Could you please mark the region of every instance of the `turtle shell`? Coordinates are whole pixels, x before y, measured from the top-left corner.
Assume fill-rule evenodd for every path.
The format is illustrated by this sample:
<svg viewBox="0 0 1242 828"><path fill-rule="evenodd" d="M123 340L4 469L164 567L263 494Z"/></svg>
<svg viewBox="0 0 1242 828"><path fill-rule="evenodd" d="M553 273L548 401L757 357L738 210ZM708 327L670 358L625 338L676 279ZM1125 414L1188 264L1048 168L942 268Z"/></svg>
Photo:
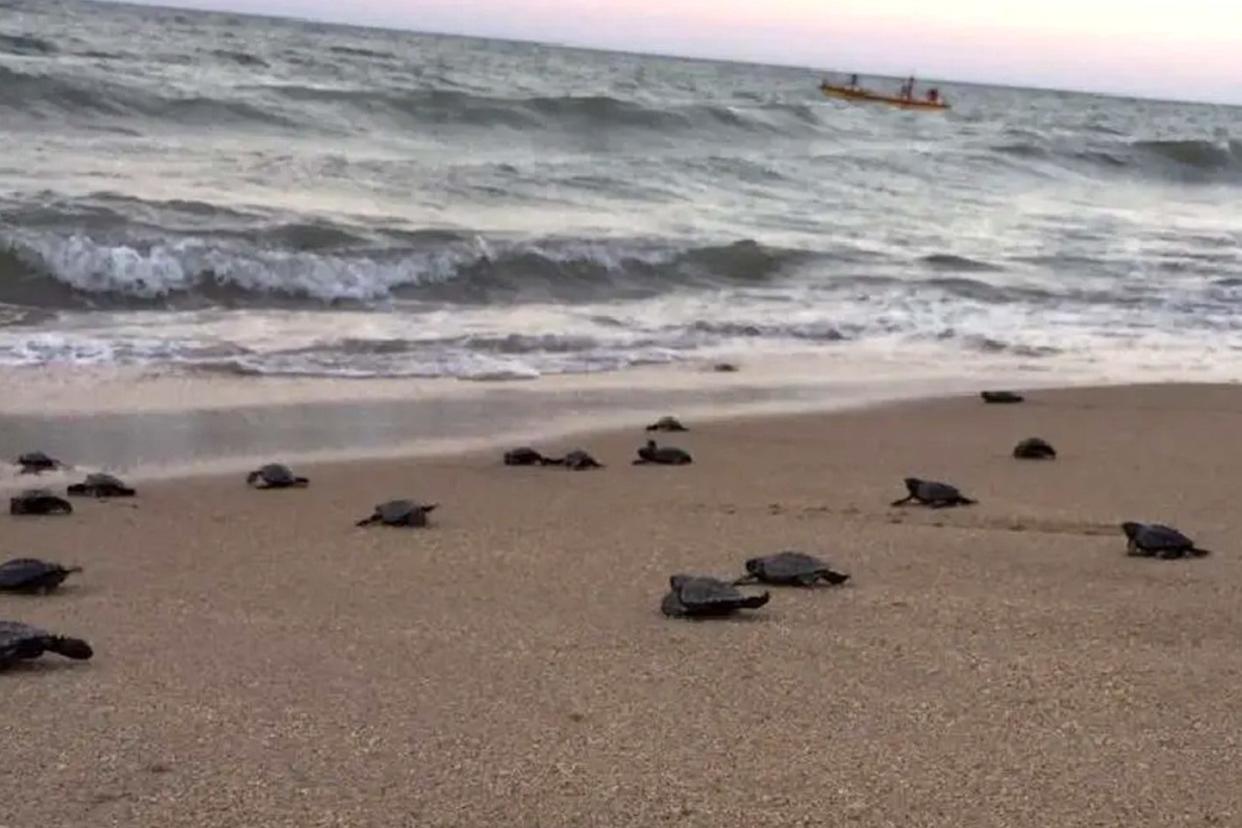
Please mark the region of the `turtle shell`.
<svg viewBox="0 0 1242 828"><path fill-rule="evenodd" d="M848 577L832 570L826 562L814 556L794 551L786 551L773 555L751 559L746 562L747 571L761 580L775 584L802 584L809 585L822 578L832 583L843 583Z"/></svg>
<svg viewBox="0 0 1242 828"><path fill-rule="evenodd" d="M666 615L687 616L711 616L726 615L743 608L757 608L767 603L770 595L747 596L730 583L712 577L683 575L675 575L670 578L670 591L662 601L661 606Z"/></svg>
<svg viewBox="0 0 1242 828"><path fill-rule="evenodd" d="M435 505L420 504L409 500L402 499L390 501L376 506L376 514L383 524L398 526L426 526L428 513L434 509Z"/></svg>
<svg viewBox="0 0 1242 828"><path fill-rule="evenodd" d="M20 558L10 560L0 565L0 590L15 591L24 591L55 588L71 573L80 570L76 568L70 569L57 564L30 558Z"/></svg>

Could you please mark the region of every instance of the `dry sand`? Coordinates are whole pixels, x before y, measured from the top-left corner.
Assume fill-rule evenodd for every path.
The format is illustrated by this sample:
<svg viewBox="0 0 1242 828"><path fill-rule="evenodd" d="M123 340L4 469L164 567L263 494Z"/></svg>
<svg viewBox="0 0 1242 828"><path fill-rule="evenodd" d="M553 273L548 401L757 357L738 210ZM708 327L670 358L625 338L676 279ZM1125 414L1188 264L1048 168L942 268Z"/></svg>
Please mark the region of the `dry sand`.
<svg viewBox="0 0 1242 828"><path fill-rule="evenodd" d="M36 555L86 566L78 583L49 598L0 597L0 615L88 637L98 656L84 665L51 657L0 676L0 717L4 738L0 826L511 826L612 825L1115 826L1242 825L1239 741L1242 736L1242 567L1237 485L1242 459L1242 388L1182 386L1038 392L1025 406L983 406L976 398L925 402L863 412L712 423L671 440L696 454L692 468L631 467L639 431L576 439L611 466L600 472L502 468L494 455L313 467L308 491L253 493L235 477L160 481L134 502L83 503L69 519L0 518L0 556ZM663 619L656 608L671 572L738 573L745 556L791 547L821 553L855 577L847 588L779 592L751 619L698 623ZM1131 518L1170 521L1217 553L1200 561L1127 559L1116 523ZM979 507L940 511L887 508L908 473L950 480L981 500ZM434 529L422 531L352 528L375 502L403 494L442 502ZM1063 454L1053 463L1013 461L1010 446L1031 434L1049 438Z"/></svg>

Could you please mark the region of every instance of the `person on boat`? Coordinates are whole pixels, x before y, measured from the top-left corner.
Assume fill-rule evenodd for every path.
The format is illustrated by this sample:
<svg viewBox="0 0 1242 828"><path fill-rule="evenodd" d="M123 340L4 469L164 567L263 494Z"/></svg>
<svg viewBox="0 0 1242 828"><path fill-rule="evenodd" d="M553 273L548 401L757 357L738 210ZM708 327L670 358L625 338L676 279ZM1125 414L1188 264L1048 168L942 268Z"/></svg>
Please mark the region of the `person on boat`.
<svg viewBox="0 0 1242 828"><path fill-rule="evenodd" d="M940 94L938 88L933 88L928 90L926 97L929 102L935 104L940 103Z"/></svg>
<svg viewBox="0 0 1242 828"><path fill-rule="evenodd" d="M847 86L852 89L857 89L859 86L859 74L852 74L849 79Z"/></svg>
<svg viewBox="0 0 1242 828"><path fill-rule="evenodd" d="M902 99L910 100L914 98L915 79L912 75L902 86L901 95Z"/></svg>

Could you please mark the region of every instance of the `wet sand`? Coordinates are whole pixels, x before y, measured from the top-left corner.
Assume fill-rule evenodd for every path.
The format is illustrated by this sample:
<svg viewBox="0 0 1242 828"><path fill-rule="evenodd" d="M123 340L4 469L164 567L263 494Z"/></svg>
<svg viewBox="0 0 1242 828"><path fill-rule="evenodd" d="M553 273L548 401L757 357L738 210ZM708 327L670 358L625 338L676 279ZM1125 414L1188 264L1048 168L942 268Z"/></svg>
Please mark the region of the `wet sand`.
<svg viewBox="0 0 1242 828"><path fill-rule="evenodd" d="M0 777L0 826L325 826L648 825L1083 826L1237 825L1242 818L1237 766L1242 718L1242 570L1233 541L1242 531L1234 490L1241 459L1242 389L1228 385L1046 391L1020 406L984 406L975 398L926 401L866 411L709 422L669 441L695 453L693 467L632 467L628 460L645 434L633 430L574 439L610 466L599 472L502 468L495 453L309 467L309 490L250 493L236 476L171 479L147 486L135 502L83 503L70 519L0 519L4 557L31 554L86 566L80 580L51 598L0 597L0 614L90 638L98 657L83 665L48 659L0 676L6 771ZM819 553L854 577L846 588L775 592L769 606L736 622L667 621L656 610L669 573L739 574L744 557L791 547ZM1177 524L1217 554L1194 562L1127 559L1116 523L1133 517ZM907 474L948 479L982 502L973 508L938 511L889 508ZM428 531L353 528L374 503L398 495L442 502ZM1008 453L1019 438L1047 437L1063 454L1056 462L1016 462Z"/></svg>

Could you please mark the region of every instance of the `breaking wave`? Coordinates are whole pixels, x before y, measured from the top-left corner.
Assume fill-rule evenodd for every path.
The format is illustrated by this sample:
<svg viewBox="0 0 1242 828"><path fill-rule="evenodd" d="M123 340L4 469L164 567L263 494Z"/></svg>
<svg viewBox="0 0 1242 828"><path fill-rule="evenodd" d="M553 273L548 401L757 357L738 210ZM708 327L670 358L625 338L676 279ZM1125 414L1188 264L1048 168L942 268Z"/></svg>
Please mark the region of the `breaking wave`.
<svg viewBox="0 0 1242 828"><path fill-rule="evenodd" d="M434 231L412 237L418 244L352 245L358 238L336 228L300 224L275 227L264 235L287 246L258 248L246 242L188 237L177 241L110 243L79 234L18 233L0 241L0 302L37 307L146 306L187 303L229 304L242 300L375 303L399 298L476 304L530 301L584 301L635 298L687 287L765 283L810 255L799 251L770 248L748 240L731 244L681 247L642 240L564 239L508 241Z"/></svg>

